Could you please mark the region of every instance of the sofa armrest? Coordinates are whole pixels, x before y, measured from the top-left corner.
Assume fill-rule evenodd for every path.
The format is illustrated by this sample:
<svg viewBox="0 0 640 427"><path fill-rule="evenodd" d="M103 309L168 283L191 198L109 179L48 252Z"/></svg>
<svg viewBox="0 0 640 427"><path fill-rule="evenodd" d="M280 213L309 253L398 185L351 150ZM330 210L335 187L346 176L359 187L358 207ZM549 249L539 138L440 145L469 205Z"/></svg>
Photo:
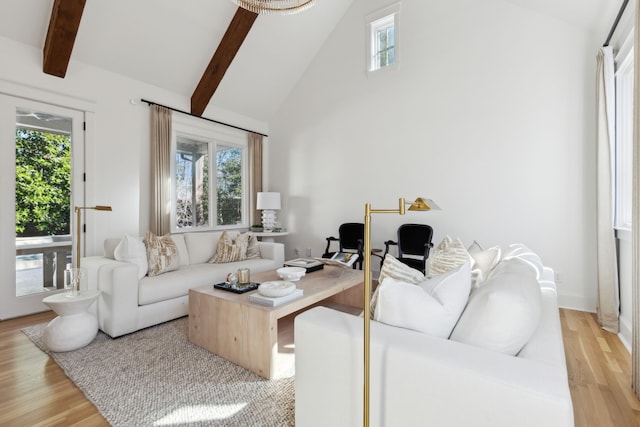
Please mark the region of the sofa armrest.
<svg viewBox="0 0 640 427"><path fill-rule="evenodd" d="M275 265L280 267L284 265L284 244L280 243L272 242L262 242L262 241L258 243L258 247L260 252L260 258L266 259L273 260Z"/></svg>
<svg viewBox="0 0 640 427"><path fill-rule="evenodd" d="M506 355L408 330L371 322L370 419L372 426L399 425L472 426L573 426L573 410L565 368ZM299 315L295 318L296 368L296 384L295 409L296 425L313 426L353 426L362 423L363 403L363 318L318 306Z"/></svg>
<svg viewBox="0 0 640 427"><path fill-rule="evenodd" d="M100 329L112 337L120 336L138 330L138 265L113 260L100 256L83 258L81 263L82 267L87 269L89 290L101 290L97 306L97 315Z"/></svg>

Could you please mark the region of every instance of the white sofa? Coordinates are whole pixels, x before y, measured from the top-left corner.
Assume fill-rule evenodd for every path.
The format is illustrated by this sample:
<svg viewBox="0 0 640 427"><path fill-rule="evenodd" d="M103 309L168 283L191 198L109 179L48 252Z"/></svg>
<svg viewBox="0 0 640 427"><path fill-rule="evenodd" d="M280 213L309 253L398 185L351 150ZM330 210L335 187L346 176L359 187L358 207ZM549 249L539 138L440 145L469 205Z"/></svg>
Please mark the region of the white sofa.
<svg viewBox="0 0 640 427"><path fill-rule="evenodd" d="M104 244L104 255L82 258L81 266L87 270L88 289L101 291L97 306L97 315L100 329L112 337L116 337L187 315L188 311L188 290L225 281L228 273L235 273L240 267L247 267L252 272L261 272L282 267L284 262L284 244L272 242L259 242L258 246L260 254L259 258L227 263L211 264L207 262L214 255L221 232L190 232L171 236L177 247L180 260L180 269L151 277L145 276L139 280L138 266L134 263L121 262L114 259L114 251L121 239L117 238L107 239Z"/></svg>
<svg viewBox="0 0 640 427"><path fill-rule="evenodd" d="M468 344L378 322L371 320L370 399L370 426L487 426L532 427L573 426L573 415L553 270L544 267L537 279L541 293L540 319L535 330L522 349L514 356ZM295 410L296 425L301 427L348 426L363 425L363 318L323 307L318 307L298 315L295 320L296 383Z"/></svg>

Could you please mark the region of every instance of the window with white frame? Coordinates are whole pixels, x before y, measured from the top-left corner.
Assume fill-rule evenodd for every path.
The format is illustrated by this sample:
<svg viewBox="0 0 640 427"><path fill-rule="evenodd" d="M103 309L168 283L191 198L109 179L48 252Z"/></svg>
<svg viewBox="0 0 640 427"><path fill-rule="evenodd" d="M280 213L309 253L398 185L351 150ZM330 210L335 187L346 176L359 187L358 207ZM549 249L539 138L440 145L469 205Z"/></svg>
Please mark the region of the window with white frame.
<svg viewBox="0 0 640 427"><path fill-rule="evenodd" d="M171 217L172 231L176 232L196 229L200 230L248 227L248 147L246 134L223 131L215 126L208 127L204 124L194 125L187 120L180 121L174 120L171 170L172 174L172 202Z"/></svg>
<svg viewBox="0 0 640 427"><path fill-rule="evenodd" d="M367 68L368 72L372 72L383 69L397 67L399 60L399 21L400 3L397 3L367 16Z"/></svg>
<svg viewBox="0 0 640 427"><path fill-rule="evenodd" d="M633 91L634 71L633 48L618 65L615 75L616 91L616 116L615 149L616 174L615 193L615 228L620 229L631 229L632 217L632 171L633 141Z"/></svg>

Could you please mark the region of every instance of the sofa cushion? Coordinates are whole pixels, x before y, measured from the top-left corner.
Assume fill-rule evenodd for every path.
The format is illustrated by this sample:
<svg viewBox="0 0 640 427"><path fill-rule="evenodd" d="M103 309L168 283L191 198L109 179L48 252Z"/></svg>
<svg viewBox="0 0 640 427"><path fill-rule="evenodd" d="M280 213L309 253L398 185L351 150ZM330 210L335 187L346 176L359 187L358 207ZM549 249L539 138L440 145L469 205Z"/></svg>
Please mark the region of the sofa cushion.
<svg viewBox="0 0 640 427"><path fill-rule="evenodd" d="M207 263L215 253L217 244L222 232L192 232L190 233L185 233L184 237L188 252L190 265Z"/></svg>
<svg viewBox="0 0 640 427"><path fill-rule="evenodd" d="M256 235L252 233L248 233L248 244L247 248L246 257L248 259L253 259L260 258L260 253L257 236Z"/></svg>
<svg viewBox="0 0 640 427"><path fill-rule="evenodd" d="M457 341L499 352L512 355L516 355L528 341L537 328L541 315L541 293L535 272L525 261L517 258L501 261L487 281L479 288L471 293L469 301L451 335L451 340Z"/></svg>
<svg viewBox="0 0 640 427"><path fill-rule="evenodd" d="M187 266L190 264L189 260L189 256L184 237L184 234L172 234L171 237L176 245L178 253L179 259L179 266Z"/></svg>
<svg viewBox="0 0 640 427"><path fill-rule="evenodd" d="M204 263L181 268L155 277L144 277L140 282L138 290L138 305L142 306L181 297L188 295L189 289L208 286L212 288L212 284L223 282L228 273L235 272L240 268L249 268L252 273L273 270L273 260L261 258L248 260L233 263L217 264Z"/></svg>
<svg viewBox="0 0 640 427"><path fill-rule="evenodd" d="M141 239L130 235L125 235L115 248L114 251L114 260L135 264L138 266L138 279L140 279L146 275L148 270L147 252L145 245Z"/></svg>
<svg viewBox="0 0 640 427"><path fill-rule="evenodd" d="M225 230L218 241L215 255L209 261L209 263L225 263L237 261L241 261L247 258L248 237L249 238L248 233L240 233L234 240Z"/></svg>
<svg viewBox="0 0 640 427"><path fill-rule="evenodd" d="M145 243L147 255L148 267L148 275L151 277L177 269L179 266L179 260L178 251L176 245L169 234L160 237L149 231L145 235Z"/></svg>
<svg viewBox="0 0 640 427"><path fill-rule="evenodd" d="M438 245L427 261L427 267L428 275L431 276L442 274L459 266L470 260L470 257L466 249L459 238L453 239L447 235Z"/></svg>
<svg viewBox="0 0 640 427"><path fill-rule="evenodd" d="M471 282L470 267L470 261L463 264L443 274L425 280L417 284L409 283L390 277L385 278L379 287L379 294L374 319L383 323L425 333L444 338L448 338L468 300Z"/></svg>

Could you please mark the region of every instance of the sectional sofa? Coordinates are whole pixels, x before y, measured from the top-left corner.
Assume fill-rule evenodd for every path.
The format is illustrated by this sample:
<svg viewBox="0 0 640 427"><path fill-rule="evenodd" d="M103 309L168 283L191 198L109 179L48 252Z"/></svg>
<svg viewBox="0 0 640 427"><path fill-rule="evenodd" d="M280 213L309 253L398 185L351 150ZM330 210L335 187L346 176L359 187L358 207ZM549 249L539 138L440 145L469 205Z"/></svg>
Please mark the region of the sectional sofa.
<svg viewBox="0 0 640 427"><path fill-rule="evenodd" d="M459 426L513 427L569 427L574 423L553 270L538 264L537 274L532 275L525 266L530 264L527 259L500 260L483 285L473 290L450 335L444 337L409 329L407 313L401 313L400 322L404 322L405 327L371 320L370 426ZM363 318L319 306L295 317L296 398L295 398L296 425L308 427L333 427L361 425L363 419ZM526 341L520 336L514 348L516 328L529 323ZM529 322L520 322L516 317L524 313L536 322L532 330ZM503 296L499 288L517 291L510 296ZM526 290L519 284L527 282ZM499 342L507 345L499 348Z"/></svg>
<svg viewBox="0 0 640 427"><path fill-rule="evenodd" d="M97 315L100 329L113 338L187 315L188 311L188 289L224 282L229 273L235 273L240 267L247 267L252 272L261 272L282 267L284 262L284 245L276 242L258 242L257 247L259 255L255 258L232 262L218 263L209 263L216 253L216 249L222 232L189 232L178 234L172 234L171 239L175 242L179 259L179 266L176 270L153 276L145 275L136 262L119 261L115 259L118 245L122 243L124 238L111 238L104 241L104 255L82 258L81 265L87 272L88 289L96 289L101 291L97 306Z"/></svg>

